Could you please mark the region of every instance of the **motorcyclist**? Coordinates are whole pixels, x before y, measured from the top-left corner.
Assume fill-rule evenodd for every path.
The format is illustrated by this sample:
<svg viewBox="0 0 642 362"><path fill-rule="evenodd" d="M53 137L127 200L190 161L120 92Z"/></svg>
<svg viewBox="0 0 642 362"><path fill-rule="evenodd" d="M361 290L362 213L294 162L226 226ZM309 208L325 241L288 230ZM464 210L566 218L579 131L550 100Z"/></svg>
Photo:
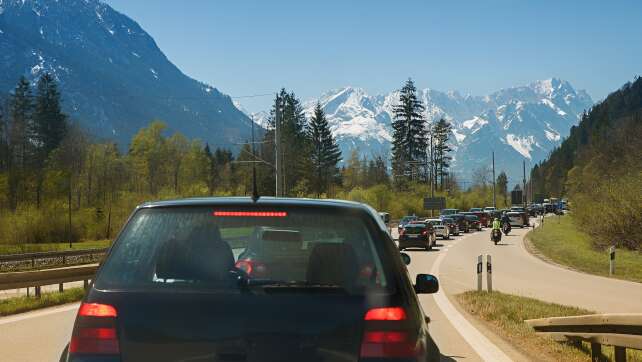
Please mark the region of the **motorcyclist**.
<svg viewBox="0 0 642 362"><path fill-rule="evenodd" d="M507 214L507 212L503 212L501 218L501 225L510 225L510 219Z"/></svg>
<svg viewBox="0 0 642 362"><path fill-rule="evenodd" d="M501 223L499 218L494 218L493 222L492 223L492 229L495 230L501 230Z"/></svg>
<svg viewBox="0 0 642 362"><path fill-rule="evenodd" d="M501 223L500 219L496 217L495 219L494 217L492 224L491 237L491 241L494 241L496 245L501 239Z"/></svg>

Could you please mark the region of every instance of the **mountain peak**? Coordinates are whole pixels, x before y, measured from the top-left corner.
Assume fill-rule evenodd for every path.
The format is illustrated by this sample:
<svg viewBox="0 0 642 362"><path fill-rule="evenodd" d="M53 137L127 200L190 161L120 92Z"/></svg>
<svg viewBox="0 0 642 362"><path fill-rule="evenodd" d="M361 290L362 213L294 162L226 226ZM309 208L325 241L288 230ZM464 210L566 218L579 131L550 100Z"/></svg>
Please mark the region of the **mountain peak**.
<svg viewBox="0 0 642 362"><path fill-rule="evenodd" d="M14 88L19 77L24 75L33 85L44 72L51 73L60 83L64 111L97 137L114 138L124 148L135 133L153 119L161 119L167 123L170 132L179 131L189 137L199 138L212 143L238 142L249 135L250 120L232 104L232 100L213 87L189 78L170 62L151 36L144 31L136 22L99 0L0 0L0 64L5 71L0 72L0 97Z"/></svg>

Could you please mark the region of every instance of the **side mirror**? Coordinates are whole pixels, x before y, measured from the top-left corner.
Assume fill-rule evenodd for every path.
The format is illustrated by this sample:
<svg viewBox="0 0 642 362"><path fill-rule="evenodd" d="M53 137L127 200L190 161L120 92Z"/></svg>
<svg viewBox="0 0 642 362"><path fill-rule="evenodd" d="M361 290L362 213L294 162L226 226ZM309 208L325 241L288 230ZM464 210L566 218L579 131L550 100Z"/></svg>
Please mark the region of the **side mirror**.
<svg viewBox="0 0 642 362"><path fill-rule="evenodd" d="M405 253L401 253L401 258L405 265L409 265L411 263L411 259L409 255Z"/></svg>
<svg viewBox="0 0 642 362"><path fill-rule="evenodd" d="M416 294L429 294L436 293L439 289L439 283L437 277L430 274L418 274L416 278L416 282L414 287Z"/></svg>

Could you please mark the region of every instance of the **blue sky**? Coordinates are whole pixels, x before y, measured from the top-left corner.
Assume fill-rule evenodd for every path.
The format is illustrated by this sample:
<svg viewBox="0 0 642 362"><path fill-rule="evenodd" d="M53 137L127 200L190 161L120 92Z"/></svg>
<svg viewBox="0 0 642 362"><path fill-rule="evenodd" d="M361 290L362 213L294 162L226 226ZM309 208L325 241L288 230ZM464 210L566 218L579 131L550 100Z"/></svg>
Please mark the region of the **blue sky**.
<svg viewBox="0 0 642 362"><path fill-rule="evenodd" d="M155 39L168 58L187 74L233 96L273 93L284 86L306 100L328 90L348 85L362 87L372 94L387 92L401 87L405 79L412 76L418 87L483 95L499 89L552 77L568 80L577 88L586 90L597 101L637 75L642 75L642 1L632 0L603 1L493 0L424 0L355 1L339 0L310 1L304 0L106 0L110 5L139 22ZM251 111L268 109L272 96L239 99Z"/></svg>

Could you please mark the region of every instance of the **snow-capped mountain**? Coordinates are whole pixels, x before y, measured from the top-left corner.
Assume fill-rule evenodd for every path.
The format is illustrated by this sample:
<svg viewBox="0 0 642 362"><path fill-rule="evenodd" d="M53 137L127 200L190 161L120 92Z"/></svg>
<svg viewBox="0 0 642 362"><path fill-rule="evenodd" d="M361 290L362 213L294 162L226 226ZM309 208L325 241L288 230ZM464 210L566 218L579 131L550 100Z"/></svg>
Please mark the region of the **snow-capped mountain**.
<svg viewBox="0 0 642 362"><path fill-rule="evenodd" d="M463 96L456 91L442 92L427 88L418 91L418 96L426 107L425 116L430 123L444 117L453 124L452 144L454 151L453 169L463 179L469 177L473 170L490 164L491 152L495 150L496 170L504 170L515 178L521 178L522 160L526 159L531 165L541 160L568 135L571 126L577 124L582 112L592 106L593 100L584 90L576 91L569 82L553 78L517 87L503 89L486 96ZM319 98L310 100L304 103L306 114L310 118L318 101L326 113L333 133L341 146L345 159L354 148L358 149L361 154L369 157L380 155L389 160L393 106L398 103L399 95L397 90L387 94L371 96L362 88L345 87L324 93Z"/></svg>
<svg viewBox="0 0 642 362"><path fill-rule="evenodd" d="M230 98L213 87L188 77L167 59L154 40L135 21L116 11L104 2L96 0L0 0L0 101L13 90L20 76L25 76L33 83L45 72L52 73L60 83L64 111L95 136L117 140L122 147L127 147L132 135L152 120L159 119L167 123L170 132L175 131L213 143L228 144L249 138L250 122L247 116L237 109Z"/></svg>

